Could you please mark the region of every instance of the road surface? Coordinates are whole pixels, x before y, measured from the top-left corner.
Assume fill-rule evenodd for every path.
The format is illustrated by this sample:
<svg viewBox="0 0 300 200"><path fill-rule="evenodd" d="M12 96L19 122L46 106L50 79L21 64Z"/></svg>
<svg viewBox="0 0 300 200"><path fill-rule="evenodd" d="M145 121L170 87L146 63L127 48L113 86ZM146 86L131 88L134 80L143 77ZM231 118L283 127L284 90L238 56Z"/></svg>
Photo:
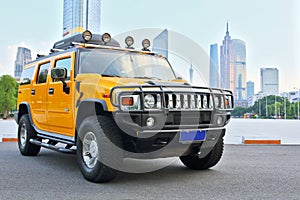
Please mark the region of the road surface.
<svg viewBox="0 0 300 200"><path fill-rule="evenodd" d="M41 152L37 157L25 157L20 155L17 148L17 143L0 143L0 199L121 199L223 199L300 199L300 146L268 146L226 145L224 154L219 164L210 170L202 171L196 171L187 169L177 160L169 166L161 170L144 174L121 174L112 182L104 184L97 184L91 183L85 180L78 169L75 156L63 154L44 149Z"/></svg>

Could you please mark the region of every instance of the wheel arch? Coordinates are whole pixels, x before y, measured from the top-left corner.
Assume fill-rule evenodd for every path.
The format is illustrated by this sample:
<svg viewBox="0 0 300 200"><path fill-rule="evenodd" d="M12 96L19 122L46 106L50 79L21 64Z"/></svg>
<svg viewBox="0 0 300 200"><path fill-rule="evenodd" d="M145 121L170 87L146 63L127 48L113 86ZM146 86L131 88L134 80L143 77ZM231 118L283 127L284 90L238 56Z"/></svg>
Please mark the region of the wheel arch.
<svg viewBox="0 0 300 200"><path fill-rule="evenodd" d="M25 102L23 102L19 104L18 108L18 112L16 117L15 118L15 119L18 124L21 118L24 114L28 114L29 115L29 119L31 120L31 116L30 107L29 103Z"/></svg>
<svg viewBox="0 0 300 200"><path fill-rule="evenodd" d="M80 103L78 107L76 121L76 129L78 129L82 121L86 118L90 116L97 115L101 115L105 112L108 112L107 106L105 102L106 101L94 99L88 99L81 102Z"/></svg>

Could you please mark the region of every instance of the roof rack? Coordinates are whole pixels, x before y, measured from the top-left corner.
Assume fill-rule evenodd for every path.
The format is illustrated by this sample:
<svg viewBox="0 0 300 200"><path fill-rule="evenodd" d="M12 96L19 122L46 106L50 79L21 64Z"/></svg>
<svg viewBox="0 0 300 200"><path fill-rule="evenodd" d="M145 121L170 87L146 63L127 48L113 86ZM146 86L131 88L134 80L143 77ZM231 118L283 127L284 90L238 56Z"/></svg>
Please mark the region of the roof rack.
<svg viewBox="0 0 300 200"><path fill-rule="evenodd" d="M102 40L102 35L98 34L93 34L93 35L91 40L87 42L82 38L82 34L79 34L72 36L63 40L59 41L55 43L52 49L52 53L53 51L55 52L61 50L66 50L75 46L77 42L78 43L81 43L98 45L102 45L116 47L120 47L120 45L116 40L112 39L111 40L109 43L105 44Z"/></svg>

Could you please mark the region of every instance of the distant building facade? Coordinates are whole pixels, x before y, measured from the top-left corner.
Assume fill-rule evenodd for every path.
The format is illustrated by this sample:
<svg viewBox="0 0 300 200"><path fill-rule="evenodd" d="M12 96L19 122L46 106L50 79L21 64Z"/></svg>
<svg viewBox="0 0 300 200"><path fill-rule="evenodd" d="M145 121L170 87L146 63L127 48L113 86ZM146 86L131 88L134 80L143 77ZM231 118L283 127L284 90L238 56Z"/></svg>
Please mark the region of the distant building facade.
<svg viewBox="0 0 300 200"><path fill-rule="evenodd" d="M219 44L214 44L210 45L210 74L209 85L210 87L214 87L216 88L220 87L220 77L219 62L218 45Z"/></svg>
<svg viewBox="0 0 300 200"><path fill-rule="evenodd" d="M169 38L168 30L166 29L163 31L157 36L153 39L153 49L152 47L153 52L159 53L160 54L167 58L168 58L168 36Z"/></svg>
<svg viewBox="0 0 300 200"><path fill-rule="evenodd" d="M220 48L220 64L221 78L220 76L221 87L232 90L234 94L235 102L240 105L247 105L246 86L247 75L246 66L246 45L244 41L237 39L231 39L228 28L228 22L227 24L227 28L225 37Z"/></svg>
<svg viewBox="0 0 300 200"><path fill-rule="evenodd" d="M254 82L250 81L249 80L246 84L247 86L246 87L247 99L252 96L254 95Z"/></svg>
<svg viewBox="0 0 300 200"><path fill-rule="evenodd" d="M247 78L246 63L246 46L244 41L237 39L233 39L232 42L233 52L234 72L234 90L235 96L237 101L242 101L247 99L246 92L246 82Z"/></svg>
<svg viewBox="0 0 300 200"><path fill-rule="evenodd" d="M81 33L85 30L87 29L91 31L93 33L97 33L99 34L101 30L101 0L64 0L63 11L63 37L69 37L76 34Z"/></svg>
<svg viewBox="0 0 300 200"><path fill-rule="evenodd" d="M234 69L232 51L233 50L232 45L231 38L229 34L228 26L228 22L227 25L226 34L222 43L222 45L220 48L220 72L221 76L220 79L221 87L224 88L234 90Z"/></svg>
<svg viewBox="0 0 300 200"><path fill-rule="evenodd" d="M15 79L19 79L23 70L23 66L27 63L31 61L32 61L31 52L31 50L27 48L22 47L18 47L18 49L15 62L14 77Z"/></svg>
<svg viewBox="0 0 300 200"><path fill-rule="evenodd" d="M296 103L294 102L300 101L300 91L298 90L296 91L292 91L287 93L287 94L282 95L280 96L288 98L288 100L292 103Z"/></svg>
<svg viewBox="0 0 300 200"><path fill-rule="evenodd" d="M261 84L261 90L265 96L274 95L278 95L279 93L279 72L277 68L261 68L260 72Z"/></svg>

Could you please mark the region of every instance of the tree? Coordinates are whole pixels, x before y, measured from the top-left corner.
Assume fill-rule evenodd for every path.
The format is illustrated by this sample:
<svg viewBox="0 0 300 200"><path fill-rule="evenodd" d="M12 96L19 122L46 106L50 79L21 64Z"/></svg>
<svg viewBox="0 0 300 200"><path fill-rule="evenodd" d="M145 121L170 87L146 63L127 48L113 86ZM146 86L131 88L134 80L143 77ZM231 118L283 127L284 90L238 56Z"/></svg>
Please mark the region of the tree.
<svg viewBox="0 0 300 200"><path fill-rule="evenodd" d="M16 89L17 83L15 79L9 75L4 75L0 77L0 112L4 113L3 114L3 119L7 119L9 111L14 110L15 110L16 106Z"/></svg>

